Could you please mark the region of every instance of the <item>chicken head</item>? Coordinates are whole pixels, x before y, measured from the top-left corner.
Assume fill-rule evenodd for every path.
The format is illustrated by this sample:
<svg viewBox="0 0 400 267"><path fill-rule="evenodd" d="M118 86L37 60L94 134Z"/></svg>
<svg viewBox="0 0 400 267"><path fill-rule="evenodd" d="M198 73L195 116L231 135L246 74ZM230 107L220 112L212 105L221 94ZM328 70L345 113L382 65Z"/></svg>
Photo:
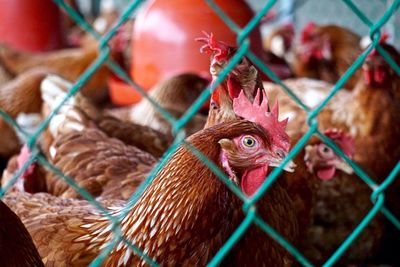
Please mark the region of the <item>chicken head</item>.
<svg viewBox="0 0 400 267"><path fill-rule="evenodd" d="M346 173L351 174L353 173L353 169L340 157L328 146L322 142L320 142L315 144L306 146L304 160L309 172L314 173L322 180L330 180L335 176L336 170L340 170ZM338 145L343 151L347 157L352 158L354 154L354 139L350 135L343 132L337 129L329 129L323 133Z"/></svg>
<svg viewBox="0 0 400 267"><path fill-rule="evenodd" d="M261 137L255 135L243 134L230 140L222 138L219 142L222 148L220 158L222 165L232 180L241 186L243 192L248 196L253 195L263 183L269 172L269 167L277 167L283 162L290 147L288 136L285 131L287 120L282 121L278 121L278 107L277 103L270 111L268 101L264 91L259 90L252 104L244 94L242 90L238 97L233 100L233 108L236 115L242 118L256 123L263 128L266 133L266 138L262 139ZM285 171L293 171L295 164L291 161L283 167ZM238 173L241 178L237 178ZM260 100L263 95L263 101Z"/></svg>
<svg viewBox="0 0 400 267"><path fill-rule="evenodd" d="M328 61L332 59L332 50L331 43L328 36L321 32L319 28L315 24L311 22L306 25L301 33L300 43L297 48L298 49L298 53L301 57L304 62L309 63L313 60L317 60L319 61L324 60Z"/></svg>
<svg viewBox="0 0 400 267"><path fill-rule="evenodd" d="M379 53L376 49L373 49L366 59L362 67L364 82L369 86L384 87L390 84L394 77L398 76L391 67ZM380 45L384 48L386 52L390 54L397 64L400 65L400 55L393 46L383 43L386 40L383 38Z"/></svg>
<svg viewBox="0 0 400 267"><path fill-rule="evenodd" d="M243 57L239 63L234 67L223 82L212 92L210 104L210 112L217 110L220 112L221 118L212 120L209 118L206 127L210 126L230 118L235 118L232 108L232 104L233 98L237 97L242 89L245 95L253 102L257 87L258 88L262 88L262 82L257 70L247 58ZM215 83L218 77L229 62L235 53L236 49L221 41L216 40L214 35L204 32L205 37L195 39L198 41L204 43L200 50L203 53L207 53L211 55L210 72L212 76L212 82Z"/></svg>

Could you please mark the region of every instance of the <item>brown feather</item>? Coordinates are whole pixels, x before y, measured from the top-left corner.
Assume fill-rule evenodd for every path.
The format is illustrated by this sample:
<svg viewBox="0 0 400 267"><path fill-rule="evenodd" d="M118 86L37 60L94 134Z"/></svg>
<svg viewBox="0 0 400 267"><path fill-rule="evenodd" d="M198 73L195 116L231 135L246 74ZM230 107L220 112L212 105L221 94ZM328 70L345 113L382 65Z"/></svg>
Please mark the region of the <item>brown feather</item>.
<svg viewBox="0 0 400 267"><path fill-rule="evenodd" d="M44 266L39 254L34 244L32 239L24 225L15 213L0 200L0 251L1 265L11 267L23 267L27 266L38 267Z"/></svg>

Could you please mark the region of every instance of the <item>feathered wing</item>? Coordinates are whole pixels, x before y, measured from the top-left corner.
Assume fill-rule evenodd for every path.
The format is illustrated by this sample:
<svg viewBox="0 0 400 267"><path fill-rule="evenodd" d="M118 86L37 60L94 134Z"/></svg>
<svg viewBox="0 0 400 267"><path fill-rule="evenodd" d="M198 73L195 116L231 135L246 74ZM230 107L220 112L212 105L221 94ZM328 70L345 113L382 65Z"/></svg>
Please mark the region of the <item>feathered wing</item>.
<svg viewBox="0 0 400 267"><path fill-rule="evenodd" d="M145 152L146 152L156 157L161 157L171 144L171 137L151 128L147 126L131 123L133 122L123 122L110 116L104 116L97 123L98 128L109 136L116 138L128 145L134 146Z"/></svg>
<svg viewBox="0 0 400 267"><path fill-rule="evenodd" d="M110 137L114 137L129 145L135 146L156 156L159 157L163 154L170 144L170 137L163 134L149 127L140 125L130 122L120 120L112 116L103 115L101 111L88 99L83 96L78 92L62 108L60 113L54 117L50 124L49 129L53 138L59 133L65 133L71 130L79 130L85 128L96 128L102 131ZM48 76L42 84L42 97L49 110L53 110L57 106L59 102L65 98L68 90L72 84L58 76Z"/></svg>
<svg viewBox="0 0 400 267"><path fill-rule="evenodd" d="M77 239L87 232L83 225L97 221L106 228L109 223L107 219L102 219L102 215L92 205L85 201L74 199L67 199L55 197L44 193L40 193L33 195L20 192L7 194L4 200L22 220L32 237L45 266L84 266L90 263L98 254L100 250L100 246L88 247L89 244L84 240ZM119 201L109 202L103 204L108 204L123 205Z"/></svg>
<svg viewBox="0 0 400 267"><path fill-rule="evenodd" d="M150 171L156 161L155 156L129 144L132 143L138 144L141 148L146 148L159 156L161 154L160 147L166 147L167 142L163 135L147 127L122 122L115 118L102 115L90 101L78 94L69 100L59 113L51 120L48 131L54 140L47 144L50 161L63 172L73 178L81 186L97 197L127 199ZM48 77L42 87L43 97L50 110L67 95L65 90L69 83L57 77ZM46 178L49 192L58 196L71 197L81 197L76 192L54 174L49 173Z"/></svg>
<svg viewBox="0 0 400 267"><path fill-rule="evenodd" d="M72 178L82 187L89 191L92 195L96 197L100 196L105 198L128 199L142 181L151 170L156 161L156 158L132 146L127 145L117 139L108 137L102 132L96 129L86 129L82 131L72 132L59 136L55 141L52 148L55 154L52 159L52 163L64 173ZM47 178L48 190L54 195L73 198L81 198L80 194L71 188L63 179L52 173L48 173Z"/></svg>

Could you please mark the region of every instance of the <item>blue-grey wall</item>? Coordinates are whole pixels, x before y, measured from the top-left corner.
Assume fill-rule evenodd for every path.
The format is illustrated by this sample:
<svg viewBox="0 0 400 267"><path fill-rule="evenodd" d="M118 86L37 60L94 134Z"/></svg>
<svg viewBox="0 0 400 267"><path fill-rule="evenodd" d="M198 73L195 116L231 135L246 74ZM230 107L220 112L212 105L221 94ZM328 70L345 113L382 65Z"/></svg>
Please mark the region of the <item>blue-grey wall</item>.
<svg viewBox="0 0 400 267"><path fill-rule="evenodd" d="M301 29L308 21L313 21L319 24L330 24L332 23L344 26L363 36L368 34L369 29L352 11L343 1L339 0L279 0L275 6L280 11L285 4L293 4L293 17L297 29ZM370 20L374 22L382 16L385 10L389 7L393 0L353 0L356 6L366 14ZM391 41L400 49L400 11L397 11L392 19L384 27L385 31L389 32L391 36ZM267 1L261 0L247 0L254 10L259 10ZM263 30L268 31L269 27L268 26Z"/></svg>

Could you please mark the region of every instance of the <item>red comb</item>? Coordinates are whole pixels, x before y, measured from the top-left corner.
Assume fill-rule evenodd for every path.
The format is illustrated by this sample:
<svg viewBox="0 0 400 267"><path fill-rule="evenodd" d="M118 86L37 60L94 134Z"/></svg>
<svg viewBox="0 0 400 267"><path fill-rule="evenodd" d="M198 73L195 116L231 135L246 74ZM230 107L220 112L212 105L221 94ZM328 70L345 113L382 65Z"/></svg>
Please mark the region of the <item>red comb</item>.
<svg viewBox="0 0 400 267"><path fill-rule="evenodd" d="M203 31L204 36L206 37L201 37L194 39L199 42L205 43L200 49L201 54L202 53L214 53L214 58L218 61L227 57L229 53L229 45L221 41L216 40L213 34L212 33L208 34L207 32Z"/></svg>
<svg viewBox="0 0 400 267"><path fill-rule="evenodd" d="M309 41L310 35L311 32L316 28L316 24L313 22L308 22L304 27L301 34L301 42L305 42Z"/></svg>
<svg viewBox="0 0 400 267"><path fill-rule="evenodd" d="M388 32L384 31L381 36L379 42L381 44L385 43L390 37L390 36Z"/></svg>
<svg viewBox="0 0 400 267"><path fill-rule="evenodd" d="M264 90L258 88L253 104L250 101L245 95L243 90L241 90L238 97L233 100L233 109L236 115L253 122L258 124L264 128L268 132L272 138L272 143L288 151L290 147L288 136L285 130L288 120L278 121L279 113L279 109L278 102L273 106L271 110L269 109L268 100ZM262 95L264 100L260 101L261 95Z"/></svg>
<svg viewBox="0 0 400 267"><path fill-rule="evenodd" d="M383 31L380 38L379 43L380 44L384 44L390 37L389 33L385 31ZM375 48L370 52L371 53L367 56L370 57L374 56L378 54L377 50Z"/></svg>
<svg viewBox="0 0 400 267"><path fill-rule="evenodd" d="M260 22L261 24L270 22L274 21L277 17L278 14L277 14L276 10L271 10L267 12L262 18Z"/></svg>
<svg viewBox="0 0 400 267"><path fill-rule="evenodd" d="M329 138L333 140L343 151L346 155L347 157L352 158L355 152L355 147L354 138L349 134L347 134L340 130L336 128L332 128L334 129L329 129L324 132L325 135Z"/></svg>
<svg viewBox="0 0 400 267"><path fill-rule="evenodd" d="M22 167L29 158L31 154L29 149L27 145L25 144L21 149L20 153L17 158L17 160L18 168L22 168Z"/></svg>

